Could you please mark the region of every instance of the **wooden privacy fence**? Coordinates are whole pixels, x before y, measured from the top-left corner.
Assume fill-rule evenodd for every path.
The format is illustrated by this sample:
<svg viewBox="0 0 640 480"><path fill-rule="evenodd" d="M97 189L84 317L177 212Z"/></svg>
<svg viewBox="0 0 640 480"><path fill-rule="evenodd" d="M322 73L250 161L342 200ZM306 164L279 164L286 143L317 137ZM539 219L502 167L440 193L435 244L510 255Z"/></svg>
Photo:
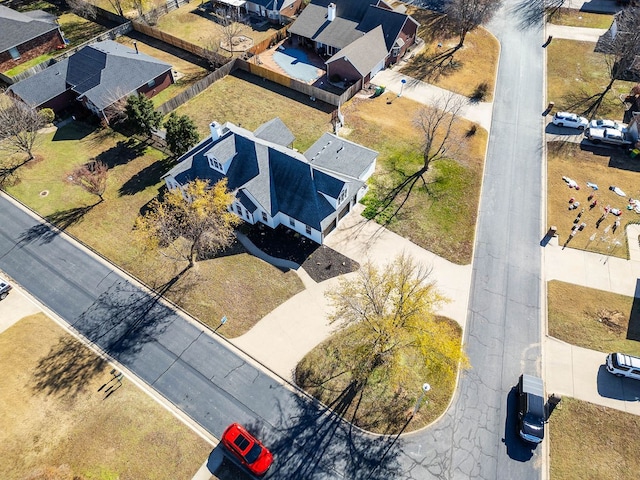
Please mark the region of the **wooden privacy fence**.
<svg viewBox="0 0 640 480"><path fill-rule="evenodd" d="M265 79L292 89L310 97L335 106L341 105L354 96L362 87L362 80L360 80L339 95L333 93L297 80L257 64L240 59L236 59L235 63L236 67Z"/></svg>
<svg viewBox="0 0 640 480"><path fill-rule="evenodd" d="M162 31L156 28L136 21L131 21L133 29L139 32L191 53L203 59L213 59L217 65L221 65L229 62L229 58L214 52L212 52L204 48Z"/></svg>
<svg viewBox="0 0 640 480"><path fill-rule="evenodd" d="M280 41L285 39L287 37L287 33L289 26L287 25L274 33L268 38L255 45L246 51L251 55L257 55L265 51Z"/></svg>
<svg viewBox="0 0 640 480"><path fill-rule="evenodd" d="M161 105L156 110L164 115L168 114L200 93L218 80L226 76L236 68L234 60L229 62L195 83L182 92Z"/></svg>

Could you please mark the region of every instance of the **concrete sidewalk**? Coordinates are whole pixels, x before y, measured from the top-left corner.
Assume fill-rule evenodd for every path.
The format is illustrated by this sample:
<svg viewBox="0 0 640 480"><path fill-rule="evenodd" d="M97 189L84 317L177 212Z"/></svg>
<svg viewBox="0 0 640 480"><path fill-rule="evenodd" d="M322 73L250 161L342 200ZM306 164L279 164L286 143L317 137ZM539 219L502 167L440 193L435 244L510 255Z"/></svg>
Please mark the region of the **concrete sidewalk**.
<svg viewBox="0 0 640 480"><path fill-rule="evenodd" d="M334 278L323 282L311 284L305 280L306 289L272 311L261 320L247 333L230 341L236 346L249 353L256 359L284 378L293 379L293 372L298 362L313 348L331 335L334 329L327 320L331 308L325 296L326 290L338 284L340 278ZM463 326L467 316L467 309L472 270L471 265L459 266L447 261L374 223L361 217L362 205L357 205L354 210L327 239L325 244L362 264L369 260L378 265L384 265L403 252L410 254L417 260L432 267L432 277L436 282L438 290L452 301L443 306L439 313L455 320ZM349 278L358 274L352 273L342 278ZM299 274L306 275L299 267Z"/></svg>
<svg viewBox="0 0 640 480"><path fill-rule="evenodd" d="M579 27L575 27L551 24L549 23L546 27L547 34L553 36L554 38L567 39L579 41L597 42L600 37L608 30L606 29L602 29Z"/></svg>
<svg viewBox="0 0 640 480"><path fill-rule="evenodd" d="M386 90L383 96L389 92L393 95L398 95L402 89L402 96L406 97L423 104L432 104L440 98L451 94L451 92L441 88L399 73L396 71L388 69L379 72L371 79L371 83L385 86ZM468 97L462 95L454 94L464 105L459 115L478 124L488 131L490 129L492 116L493 104L489 102L471 102ZM406 84L402 88L402 79L406 80Z"/></svg>

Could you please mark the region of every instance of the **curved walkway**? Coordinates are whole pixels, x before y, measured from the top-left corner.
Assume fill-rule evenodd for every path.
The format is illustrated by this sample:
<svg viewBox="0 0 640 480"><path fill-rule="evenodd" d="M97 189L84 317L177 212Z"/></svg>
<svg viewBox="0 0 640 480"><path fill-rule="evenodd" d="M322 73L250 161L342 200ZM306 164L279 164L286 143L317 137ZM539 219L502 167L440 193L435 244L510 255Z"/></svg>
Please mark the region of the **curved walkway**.
<svg viewBox="0 0 640 480"><path fill-rule="evenodd" d="M233 344L245 351L250 352L252 356L284 378L292 379L295 367L305 354L332 334L334 327L327 321L331 308L325 296L325 292L339 283L340 278L335 278L319 283L314 282L302 268L295 268L293 263L270 257L259 250L245 238L241 238L242 243L254 254L273 264L295 269L302 279L306 288L265 316L247 333L232 340ZM372 222L366 220L360 214L364 206L358 205L353 211L326 240L325 245L362 264L370 261L382 266L403 252L411 254L416 260L432 267L432 278L436 281L437 289L452 301L444 305L439 313L455 320L464 326L472 271L471 265L461 266L449 262ZM352 278L358 273L352 273L341 278Z"/></svg>

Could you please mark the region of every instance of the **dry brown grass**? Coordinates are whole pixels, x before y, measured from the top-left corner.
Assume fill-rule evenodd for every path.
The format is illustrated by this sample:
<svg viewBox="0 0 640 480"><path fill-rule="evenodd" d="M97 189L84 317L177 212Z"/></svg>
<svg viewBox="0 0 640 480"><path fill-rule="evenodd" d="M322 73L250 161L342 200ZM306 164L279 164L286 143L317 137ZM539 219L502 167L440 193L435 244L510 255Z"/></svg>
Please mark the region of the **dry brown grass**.
<svg viewBox="0 0 640 480"><path fill-rule="evenodd" d="M583 42L561 39L555 39L547 48L547 97L549 101L554 101L557 110L569 110L578 113L583 112L588 104L576 105L582 100L603 91L609 82L609 78L604 54L594 52L595 43L589 42ZM596 117L621 119L623 114L623 105L619 98L619 94L627 94L635 83L616 80L611 91L606 95Z"/></svg>
<svg viewBox="0 0 640 480"><path fill-rule="evenodd" d="M425 42L424 49L400 69L402 73L463 95L471 97L479 84L484 83L488 85L486 101L492 100L500 48L499 43L495 37L485 29L481 27L474 30L467 35L464 46L451 57L452 63L447 58L440 68L434 68L436 63L432 58L455 47L458 42L458 38L449 36L442 27L442 17L427 10L411 7L408 12L422 24L418 34Z"/></svg>
<svg viewBox="0 0 640 480"><path fill-rule="evenodd" d="M640 215L626 209L629 200L608 190L609 186L619 186L629 197L640 199L638 161L624 156L623 152L613 149L598 150L613 156L599 155L580 149L580 145L567 142L549 142L547 161L548 185L547 215L549 225L556 225L558 229L559 241L561 245L566 241L577 216L584 208L584 212L578 222L587 224L583 231L578 232L567 246L580 249L627 258L627 250L625 227L627 223L640 221ZM612 227L616 217L610 214L601 222L600 227L596 229L596 223L604 212L606 205L622 210L621 225L614 234ZM569 188L562 179L563 175L578 182L581 187L579 191ZM581 204L576 210L569 210L569 198L573 198ZM599 190L594 192L591 188L586 187L586 182L598 184ZM589 195L598 201L596 207L590 209ZM590 237L595 234L595 238L591 242ZM620 242L620 246L615 246L615 242ZM605 233L607 226L609 231Z"/></svg>
<svg viewBox="0 0 640 480"><path fill-rule="evenodd" d="M237 72L218 81L194 98L176 110L176 114L187 115L192 118L202 136L209 135L209 124L215 120L221 123L228 121L253 131L263 123L276 117L280 118L295 136L294 147L301 151L305 150L321 137L324 132L331 131L330 114L334 107L320 102L311 102L307 96L242 72Z"/></svg>
<svg viewBox="0 0 640 480"><path fill-rule="evenodd" d="M566 8L562 8L551 18L551 23L558 25L592 28L608 29L611 25L613 20L613 15L609 14L603 14L584 12L576 9Z"/></svg>
<svg viewBox="0 0 640 480"><path fill-rule="evenodd" d="M605 479L628 480L636 479L640 470L640 464L636 454L640 445L638 433L640 426L640 417L627 413L565 397L552 414L549 425L550 439L550 478L554 480L583 479Z"/></svg>
<svg viewBox="0 0 640 480"><path fill-rule="evenodd" d="M198 7L203 3L201 0L194 0L189 3L179 8L160 18L156 27L170 34L200 46L205 46L211 38L222 39L222 26L214 20L214 17L199 11ZM240 33L253 39L254 45L269 37L275 33L276 29L270 27L260 30L255 30L245 24Z"/></svg>
<svg viewBox="0 0 640 480"><path fill-rule="evenodd" d="M0 335L0 366L5 373L0 378L0 477L4 479L23 479L42 469L64 466L81 479L121 480L150 478L171 480L191 478L208 456L211 446L125 378L121 386L106 398L107 387L98 392L101 386L109 380L111 367L41 313L23 319Z"/></svg>
<svg viewBox="0 0 640 480"><path fill-rule="evenodd" d="M633 299L632 297L552 280L548 285L548 334L574 345L606 353L619 351L640 356L640 342L628 339L627 337L640 338L640 311L633 311Z"/></svg>
<svg viewBox="0 0 640 480"><path fill-rule="evenodd" d="M416 189L398 217L389 224L389 228L425 248L456 263L465 264L470 262L472 255L477 209L488 132L479 127L476 134L465 139L466 143L455 156L460 162L452 161L435 162L426 177L429 187ZM375 99L354 98L343 107L347 126L351 131L347 138L380 152L377 169L377 178L385 176L394 168L416 171L422 158L420 150L421 132L412 122L422 105L404 97L396 98L389 105L384 95ZM472 126L471 122L461 121L460 128L463 134Z"/></svg>

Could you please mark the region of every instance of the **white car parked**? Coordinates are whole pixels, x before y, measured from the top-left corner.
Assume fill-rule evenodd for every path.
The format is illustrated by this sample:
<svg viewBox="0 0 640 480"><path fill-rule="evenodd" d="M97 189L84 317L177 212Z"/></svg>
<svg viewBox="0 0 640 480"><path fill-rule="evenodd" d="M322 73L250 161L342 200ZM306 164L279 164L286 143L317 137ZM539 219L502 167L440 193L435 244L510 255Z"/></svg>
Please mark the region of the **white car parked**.
<svg viewBox="0 0 640 480"><path fill-rule="evenodd" d="M600 119L596 120L592 120L589 126L592 128L610 128L618 130L624 133L628 132L627 131L627 125L625 124L616 122L616 121L604 119Z"/></svg>
<svg viewBox="0 0 640 480"><path fill-rule="evenodd" d="M586 118L573 113L565 112L557 112L553 117L552 124L562 127L567 127L576 128L582 130L589 126L589 122Z"/></svg>

